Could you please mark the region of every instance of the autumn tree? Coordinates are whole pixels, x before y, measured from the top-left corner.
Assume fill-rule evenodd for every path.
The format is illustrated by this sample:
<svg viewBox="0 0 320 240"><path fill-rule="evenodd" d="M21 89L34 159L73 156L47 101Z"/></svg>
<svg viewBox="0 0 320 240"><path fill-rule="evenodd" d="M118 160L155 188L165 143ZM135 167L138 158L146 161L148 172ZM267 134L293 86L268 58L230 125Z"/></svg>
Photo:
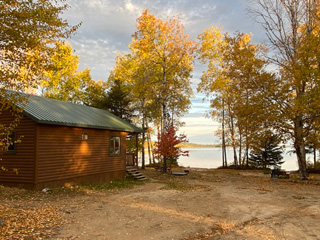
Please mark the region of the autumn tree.
<svg viewBox="0 0 320 240"><path fill-rule="evenodd" d="M41 89L42 95L51 98L53 98L64 101L68 101L81 104L83 103L86 97L87 91L89 88L93 88L95 85L90 75L90 69L88 68L82 71L78 71L79 61L79 57L73 54L72 46L69 43L57 42L52 55L50 58L50 70L46 71L44 79L41 82Z"/></svg>
<svg viewBox="0 0 320 240"><path fill-rule="evenodd" d="M81 98L83 104L89 106L101 109L106 109L105 104L105 103L107 96L107 88L108 90L107 82L103 81L101 79L96 81L92 80L88 82L87 83L84 90L85 94L83 94L82 99Z"/></svg>
<svg viewBox="0 0 320 240"><path fill-rule="evenodd" d="M43 0L35 1L31 1L5 0L0 2L0 19L2 23L0 30L1 39L0 43L1 75L1 84L3 88L22 91L30 87L37 86L39 78L46 67L51 53L53 43L61 39L69 37L71 33L75 31L77 26L73 27L69 26L67 22L59 17L68 6L61 1L47 1Z"/></svg>
<svg viewBox="0 0 320 240"><path fill-rule="evenodd" d="M147 8L137 20L137 30L133 36L132 42L129 46L133 55L139 60L143 67L151 71L150 76L145 76L145 81L152 86L156 105L155 106L160 107L159 112L161 112L162 134L164 135L167 128L170 122L168 118L170 116L170 112L176 114L181 114L186 113L191 103L190 98L193 94L190 85L191 73L193 69L194 52L196 48L196 43L192 40L184 32L184 28L178 17L165 20L157 19L154 15L150 14ZM163 168L166 169L166 157L164 157Z"/></svg>
<svg viewBox="0 0 320 240"><path fill-rule="evenodd" d="M183 151L178 145L178 144L186 142L188 142L186 136L187 135L181 134L177 137L176 128L172 125L170 125L167 130L163 133L159 133L158 140L156 144L155 154L162 156L167 159L170 163L174 165L178 165L177 159L181 156L188 156L188 151Z"/></svg>
<svg viewBox="0 0 320 240"><path fill-rule="evenodd" d="M108 85L113 84L116 79L126 90L127 94L127 100L131 102L131 107L136 111L136 115L141 117L139 119L142 129L147 129L149 119L150 120L156 118L157 109L156 104L154 100L155 92L151 81L152 77L152 68L149 68L141 58L132 54L128 54L124 55L118 54L116 61L116 65L112 71L108 80ZM145 164L145 158L144 143L146 138L145 131L142 135L142 167L144 170Z"/></svg>
<svg viewBox="0 0 320 240"><path fill-rule="evenodd" d="M0 19L1 23L0 32L0 81L1 87L0 91L1 97L0 112L10 111L14 120L10 122L1 122L0 126L1 140L1 145L5 146L11 131L16 127L21 117L22 109L15 107L17 102L23 102L24 100L21 95L5 91L8 89L19 91L24 91L38 86L40 78L48 68L48 64L52 51L53 43L69 37L79 26L71 26L63 19L59 16L69 7L63 1L57 0L53 1L49 0L4 0L0 2Z"/></svg>
<svg viewBox="0 0 320 240"><path fill-rule="evenodd" d="M150 121L154 125L160 124L162 131L171 123L174 122L173 118L177 119L185 113L186 113L191 103L190 98L193 94L190 85L191 72L193 69L193 55L196 45L194 41L190 40L188 36L184 34L184 30L180 20L175 18L164 21L157 19L154 15L149 14L149 10L145 10L142 15L137 21L137 30L129 46L131 53L123 55L117 55L116 64L112 72L117 80L122 81L125 85L130 86L130 97L133 101L133 105L141 118L142 129L148 129ZM142 167L144 167L144 151L142 148ZM144 142L145 135L141 138Z"/></svg>
<svg viewBox="0 0 320 240"><path fill-rule="evenodd" d="M202 63L207 64L207 71L203 72L197 91L204 92L211 101L212 115L222 122L222 141L224 149L227 140L225 136L229 136L229 143L232 145L234 154L234 164L236 168L240 164L244 164L248 165L248 156L252 137L255 132L266 127L260 120L264 118L259 116L259 109L263 108L261 99L262 93L259 83L266 81L269 76L264 70L266 63L263 59L265 48L261 45L252 44L250 35L237 32L232 37L227 33L223 35L217 27L212 27L198 36L200 41L199 58ZM242 146L245 142L245 160L242 160ZM223 165L226 165L225 154L223 155ZM239 152L239 157L237 154L237 148Z"/></svg>
<svg viewBox="0 0 320 240"><path fill-rule="evenodd" d="M288 140L292 140L297 157L301 179L307 179L306 158L306 142L311 130L319 120L319 114L320 110L319 97L320 91L319 86L319 45L320 41L319 32L319 1L314 0L308 1L286 0L277 0L273 1L261 0L253 0L251 6L250 11L252 15L264 28L274 55L270 57L270 61L278 66L279 78L278 85L271 93L266 85L266 99L276 103L279 111L275 111L276 120L273 127L280 133L286 136Z"/></svg>

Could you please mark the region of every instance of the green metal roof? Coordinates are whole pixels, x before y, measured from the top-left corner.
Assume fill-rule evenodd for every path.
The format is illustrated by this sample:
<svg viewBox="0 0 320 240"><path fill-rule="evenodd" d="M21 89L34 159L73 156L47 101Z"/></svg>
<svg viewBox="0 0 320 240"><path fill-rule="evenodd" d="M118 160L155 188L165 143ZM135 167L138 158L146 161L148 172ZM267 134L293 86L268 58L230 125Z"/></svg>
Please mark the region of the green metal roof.
<svg viewBox="0 0 320 240"><path fill-rule="evenodd" d="M104 129L134 133L139 133L143 132L143 130L124 120L108 112L108 111L83 105L66 102L54 99L46 98L38 96L26 94L28 101L26 105L22 104L19 106L23 106L24 114L32 119L38 123L57 125L78 127L100 129Z"/></svg>

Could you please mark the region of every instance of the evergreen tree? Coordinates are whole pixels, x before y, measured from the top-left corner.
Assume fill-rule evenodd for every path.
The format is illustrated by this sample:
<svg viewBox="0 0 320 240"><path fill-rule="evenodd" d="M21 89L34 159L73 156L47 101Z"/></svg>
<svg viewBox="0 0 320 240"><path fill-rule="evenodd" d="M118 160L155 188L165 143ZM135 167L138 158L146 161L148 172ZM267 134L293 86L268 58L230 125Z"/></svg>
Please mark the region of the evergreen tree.
<svg viewBox="0 0 320 240"><path fill-rule="evenodd" d="M253 147L249 157L250 162L255 166L260 167L266 168L270 166L280 167L280 165L284 163L282 154L283 152L279 146L279 141L275 135L272 135L262 140L257 146Z"/></svg>
<svg viewBox="0 0 320 240"><path fill-rule="evenodd" d="M130 93L126 86L122 84L122 82L116 79L112 81L112 85L107 93L105 100L103 104L103 108L107 110L113 114L129 122L132 122L132 118L134 117L134 110L132 106L132 101L129 96Z"/></svg>

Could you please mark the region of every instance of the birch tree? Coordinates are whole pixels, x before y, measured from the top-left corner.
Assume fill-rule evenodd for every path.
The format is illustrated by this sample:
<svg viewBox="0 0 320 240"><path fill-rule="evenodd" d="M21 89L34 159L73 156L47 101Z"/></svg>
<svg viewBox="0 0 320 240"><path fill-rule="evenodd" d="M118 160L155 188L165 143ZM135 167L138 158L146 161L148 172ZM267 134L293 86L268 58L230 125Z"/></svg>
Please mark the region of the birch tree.
<svg viewBox="0 0 320 240"><path fill-rule="evenodd" d="M277 120L273 127L286 136L288 140L292 140L296 154L301 178L307 180L306 157L306 141L315 122L319 121L319 114L320 110L319 97L320 91L319 86L319 42L319 1L315 0L253 0L249 11L262 26L268 38L273 55L269 58L271 62L278 66L279 78L279 83L276 91L267 94L269 100L277 103L278 109Z"/></svg>
<svg viewBox="0 0 320 240"><path fill-rule="evenodd" d="M176 114L181 114L186 113L191 103L190 99L193 95L190 85L191 75L193 68L194 52L196 48L196 43L192 40L184 32L184 28L178 17L165 20L157 19L154 15L150 14L147 8L137 20L137 30L133 36L132 41L129 47L132 53L147 69L152 70L152 74L148 78L148 84L152 84L154 103L161 107L162 125L162 136L167 131L170 123L170 110ZM166 171L166 157L164 157L163 164L164 171Z"/></svg>
<svg viewBox="0 0 320 240"><path fill-rule="evenodd" d="M212 27L199 35L200 42L199 58L202 63L207 64L207 69L202 75L198 90L206 94L209 99L211 99L212 115L222 122L222 133L228 133L230 141L229 141L233 148L234 156L234 164L236 168L240 164L248 163L248 155L252 134L262 127L258 117L259 113L258 109L262 107L260 86L262 81L267 79L262 75L267 75L264 70L266 63L263 59L265 48L261 45L256 45L251 43L251 37L249 34L237 33L231 36L227 33L223 35L217 27ZM245 155L246 161L242 160L242 145L245 141ZM225 145L224 141L224 136L222 136L223 145ZM239 155L236 153L239 148ZM227 126L227 131L223 128ZM222 163L225 164L224 158Z"/></svg>

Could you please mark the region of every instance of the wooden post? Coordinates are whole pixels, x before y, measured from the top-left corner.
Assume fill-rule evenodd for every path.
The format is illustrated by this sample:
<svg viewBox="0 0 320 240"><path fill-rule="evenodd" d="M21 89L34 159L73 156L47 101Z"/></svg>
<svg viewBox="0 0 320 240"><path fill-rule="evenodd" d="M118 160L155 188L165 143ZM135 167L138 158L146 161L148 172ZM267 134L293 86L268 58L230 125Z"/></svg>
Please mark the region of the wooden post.
<svg viewBox="0 0 320 240"><path fill-rule="evenodd" d="M138 142L138 138L139 134L137 132L136 134L136 149L135 160L135 164L133 164L137 166L135 167L138 167L138 146L139 148Z"/></svg>

